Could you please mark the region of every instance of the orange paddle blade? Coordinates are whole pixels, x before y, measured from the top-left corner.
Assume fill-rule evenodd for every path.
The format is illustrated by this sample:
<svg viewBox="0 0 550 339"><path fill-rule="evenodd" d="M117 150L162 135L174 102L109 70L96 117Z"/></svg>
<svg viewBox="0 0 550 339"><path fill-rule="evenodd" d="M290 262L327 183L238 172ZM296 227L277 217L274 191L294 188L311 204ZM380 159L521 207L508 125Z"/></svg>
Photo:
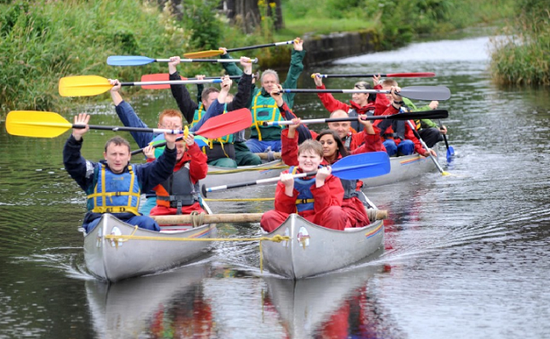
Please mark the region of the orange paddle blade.
<svg viewBox="0 0 550 339"><path fill-rule="evenodd" d="M184 53L184 57L189 59L200 58L205 58L209 57L216 56L223 54L223 51L219 50L207 50L209 51L204 51L194 52Z"/></svg>

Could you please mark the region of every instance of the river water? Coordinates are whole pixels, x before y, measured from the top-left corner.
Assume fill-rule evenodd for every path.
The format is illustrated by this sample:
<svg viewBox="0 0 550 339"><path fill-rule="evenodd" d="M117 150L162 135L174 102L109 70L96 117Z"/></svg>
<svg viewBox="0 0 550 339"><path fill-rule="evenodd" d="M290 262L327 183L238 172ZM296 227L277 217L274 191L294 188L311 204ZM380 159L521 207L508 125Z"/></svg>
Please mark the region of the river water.
<svg viewBox="0 0 550 339"><path fill-rule="evenodd" d="M453 97L439 106L450 111L450 117L444 121L457 156L450 165L440 158L449 176L432 171L412 181L366 190L371 200L390 213L386 225L386 251L374 260L331 274L294 283L260 273L257 242L218 243L212 255L198 263L153 276L132 279L109 286L95 280L87 272L83 262L82 234L77 231L86 207L84 195L63 169L61 151L67 134L53 139L14 137L6 134L4 121L0 125L0 226L0 338L347 338L550 338L550 291L547 281L550 276L550 212L548 206L550 152L547 145L550 134L550 97L547 89L507 89L492 84L488 71L488 37L482 37L417 43L399 50L350 58L304 74L301 87L314 87L309 73L436 72L435 78L397 79L402 87L414 85L444 85L450 87ZM153 126L160 108L175 106L168 93L159 91L146 98L130 99L144 120ZM210 202L214 212L260 212L271 208L272 202ZM315 95L302 94L296 97L295 112L305 118L327 115ZM83 152L86 158L99 159L104 142L113 133L93 131L87 134ZM93 124L120 125L111 105L81 108L93 114ZM214 198L273 197L273 185L216 194ZM258 224L220 225L220 235L230 237L258 236ZM351 88L356 79L327 79L327 88ZM439 146L438 153L445 154L444 144Z"/></svg>

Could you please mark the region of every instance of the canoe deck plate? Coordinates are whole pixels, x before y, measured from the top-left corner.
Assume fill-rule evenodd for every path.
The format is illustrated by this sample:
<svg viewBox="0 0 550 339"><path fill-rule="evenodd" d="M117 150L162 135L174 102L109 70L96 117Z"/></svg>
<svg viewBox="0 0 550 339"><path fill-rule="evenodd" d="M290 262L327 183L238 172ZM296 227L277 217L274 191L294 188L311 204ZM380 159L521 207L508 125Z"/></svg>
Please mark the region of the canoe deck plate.
<svg viewBox="0 0 550 339"><path fill-rule="evenodd" d="M310 241L310 237L308 232L306 228L302 226L299 230L298 234L297 235L297 239L301 244L304 250L307 246L309 246Z"/></svg>

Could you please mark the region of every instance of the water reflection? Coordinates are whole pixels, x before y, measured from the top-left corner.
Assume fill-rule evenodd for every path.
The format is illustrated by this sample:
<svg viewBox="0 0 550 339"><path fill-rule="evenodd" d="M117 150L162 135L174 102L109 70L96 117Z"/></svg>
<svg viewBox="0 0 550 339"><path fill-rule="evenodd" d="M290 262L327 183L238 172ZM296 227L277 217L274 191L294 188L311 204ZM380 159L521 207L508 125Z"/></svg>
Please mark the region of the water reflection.
<svg viewBox="0 0 550 339"><path fill-rule="evenodd" d="M211 275L210 265L204 264L197 264L156 275L131 279L112 284L107 284L93 280L86 282L86 293L90 312L93 318L93 326L99 338L212 338L214 323L210 302L204 298L202 288L202 281Z"/></svg>
<svg viewBox="0 0 550 339"><path fill-rule="evenodd" d="M263 303L267 316L280 316L280 323L289 338L345 338L349 337L366 338L399 338L403 335L397 323L385 307L377 300L375 284L371 281L374 275L385 270L383 265L373 266L369 265L344 272L328 274L323 276L295 281L275 278L264 278L267 284L267 292Z"/></svg>

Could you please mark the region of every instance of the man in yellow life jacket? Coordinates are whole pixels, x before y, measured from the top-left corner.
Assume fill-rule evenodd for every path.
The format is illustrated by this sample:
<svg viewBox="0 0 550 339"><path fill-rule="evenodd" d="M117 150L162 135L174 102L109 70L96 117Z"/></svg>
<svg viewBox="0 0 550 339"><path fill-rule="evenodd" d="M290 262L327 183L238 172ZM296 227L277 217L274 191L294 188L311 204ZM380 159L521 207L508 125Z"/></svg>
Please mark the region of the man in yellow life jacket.
<svg viewBox="0 0 550 339"><path fill-rule="evenodd" d="M63 159L66 170L87 194L87 212L82 226L88 234L99 223L101 216L105 213L109 213L130 224L151 230L160 231L159 225L149 217L141 215L138 211L141 192L149 190L169 178L173 172L176 161L177 152L175 142L177 135L165 133L165 138L167 142L164 153L157 159L150 163L136 165L130 164L131 155L129 143L124 138L118 137L111 138L105 145L104 160L96 163L83 158L80 151L83 143L83 135L89 130L88 123L90 118L88 114L81 113L74 118L74 125L86 126L82 128L73 128L73 132L66 142L63 152Z"/></svg>
<svg viewBox="0 0 550 339"><path fill-rule="evenodd" d="M291 120L297 116L286 116L285 114L291 110L293 106L295 93L283 93L283 99L289 109L281 111L270 93L279 86L279 78L277 73L273 70L266 70L262 73L261 80L261 87L253 89L250 103L248 106L251 111L253 120L251 128L251 132L250 139L246 141L248 148L254 153L264 152L269 148L275 152L281 151L281 141L280 137L282 126L263 126L263 122L286 120ZM303 42L300 38L296 38L292 49L290 67L285 81L282 85L282 88L287 89L297 88L297 82L300 75L304 68L303 61L305 54L303 47ZM223 67L229 75L241 75L242 71L233 63L222 63ZM225 51L220 58L231 58L224 48L219 48ZM299 131L301 137L300 142L307 138Z"/></svg>
<svg viewBox="0 0 550 339"><path fill-rule="evenodd" d="M237 92L235 96L229 93L233 81L227 76L222 77L221 90L214 96L212 91L207 93L208 87L203 93L203 100L208 106L207 110L201 113L199 121L193 120L193 124L190 127L190 132L194 132L200 129L207 120L213 117L235 110L246 108L250 100L252 84L252 64L249 58L241 57L239 63L243 66L244 72L240 79ZM261 159L250 151L245 142L244 134L244 130L237 133L231 134L215 140L208 140L206 145L201 145L204 153L208 156L208 164L214 166L234 168L238 166L258 165L262 163ZM179 107L183 109L187 104L181 100L190 100L188 93L184 86L180 85L172 85L172 93ZM178 64L180 59L179 57L172 57L170 64ZM178 89L180 93L176 95ZM198 117L196 113L194 119Z"/></svg>

